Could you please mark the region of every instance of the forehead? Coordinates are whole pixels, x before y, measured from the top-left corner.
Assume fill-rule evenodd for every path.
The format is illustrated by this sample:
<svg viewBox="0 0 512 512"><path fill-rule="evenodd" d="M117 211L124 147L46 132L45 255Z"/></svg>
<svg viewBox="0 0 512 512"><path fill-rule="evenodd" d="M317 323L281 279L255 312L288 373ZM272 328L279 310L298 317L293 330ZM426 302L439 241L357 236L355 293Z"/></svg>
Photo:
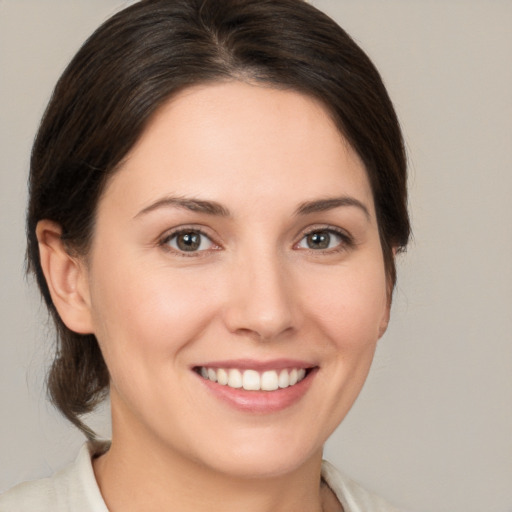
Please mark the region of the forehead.
<svg viewBox="0 0 512 512"><path fill-rule="evenodd" d="M337 128L326 108L312 97L293 91L234 81L190 87L169 100L155 115L107 188L115 188L125 200L131 200L135 207L142 207L141 201L149 201L158 194L190 195L234 203L248 195L255 199L299 202L314 197L347 194L356 194L369 203L369 209L373 211L373 202L365 169L360 159Z"/></svg>

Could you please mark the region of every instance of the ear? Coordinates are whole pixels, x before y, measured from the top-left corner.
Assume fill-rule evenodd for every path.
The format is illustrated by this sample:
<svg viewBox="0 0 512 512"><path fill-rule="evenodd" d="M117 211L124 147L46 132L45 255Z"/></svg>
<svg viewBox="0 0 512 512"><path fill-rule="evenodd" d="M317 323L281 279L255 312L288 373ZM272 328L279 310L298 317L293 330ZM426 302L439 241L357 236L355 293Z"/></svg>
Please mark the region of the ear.
<svg viewBox="0 0 512 512"><path fill-rule="evenodd" d="M39 246L41 266L54 304L61 319L70 330L82 334L88 334L93 333L87 271L84 264L77 258L70 255L61 237L62 229L57 223L47 220L42 220L37 223L36 232Z"/></svg>
<svg viewBox="0 0 512 512"><path fill-rule="evenodd" d="M378 334L379 340L383 336L386 331L389 324L390 318L390 313L392 302L392 298L394 285L389 275L387 278L388 282L387 299L386 309L380 324ZM398 251L398 247L392 247L392 256L394 260Z"/></svg>
<svg viewBox="0 0 512 512"><path fill-rule="evenodd" d="M379 326L378 337L379 339L383 336L386 331L389 324L390 316L390 312L391 304L390 299L387 304L386 309L382 318Z"/></svg>

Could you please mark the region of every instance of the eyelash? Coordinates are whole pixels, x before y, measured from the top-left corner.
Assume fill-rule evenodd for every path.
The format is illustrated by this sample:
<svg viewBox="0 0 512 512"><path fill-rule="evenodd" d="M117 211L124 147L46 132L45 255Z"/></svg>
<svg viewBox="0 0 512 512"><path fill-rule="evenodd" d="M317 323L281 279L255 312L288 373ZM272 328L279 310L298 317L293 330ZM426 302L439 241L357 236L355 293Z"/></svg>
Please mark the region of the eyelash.
<svg viewBox="0 0 512 512"><path fill-rule="evenodd" d="M309 236L318 233L326 233L330 235L333 234L340 238L340 243L333 248L319 249L303 248L314 254L334 254L345 251L351 248L355 245L354 239L346 231L334 226L328 226L315 226L305 231L298 242L293 246L295 247Z"/></svg>
<svg viewBox="0 0 512 512"><path fill-rule="evenodd" d="M181 227L165 234L159 242L159 245L170 252L179 256L186 257L197 257L202 255L206 252L218 250L220 247L203 229L193 226L184 226L186 227ZM197 234L207 239L211 243L214 248L200 250L190 251L181 250L170 246L170 242L174 239L183 234Z"/></svg>
<svg viewBox="0 0 512 512"><path fill-rule="evenodd" d="M204 253L218 250L222 247L214 241L203 229L192 226L184 226L176 229L165 234L160 240L158 245L173 253L183 257L198 257L204 255ZM345 251L354 246L354 240L347 232L339 228L332 226L315 226L302 233L300 240L293 245L294 249L302 250L306 250L314 254L333 254ZM170 242L181 234L196 234L206 238L213 247L207 249L187 251L176 248L170 246ZM309 236L316 233L325 233L331 235L333 234L341 239L340 243L333 248L320 249L302 248L297 246Z"/></svg>

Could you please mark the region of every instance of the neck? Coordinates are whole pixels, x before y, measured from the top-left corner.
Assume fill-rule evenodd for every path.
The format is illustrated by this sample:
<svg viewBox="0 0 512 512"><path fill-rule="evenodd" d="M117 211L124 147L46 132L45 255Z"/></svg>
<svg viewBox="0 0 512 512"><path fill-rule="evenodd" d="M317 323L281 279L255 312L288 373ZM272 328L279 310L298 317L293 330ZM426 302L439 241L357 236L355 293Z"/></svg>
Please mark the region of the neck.
<svg viewBox="0 0 512 512"><path fill-rule="evenodd" d="M127 512L143 510L150 512L173 510L181 512L204 510L212 512L288 512L299 510L303 512L323 512L322 501L325 497L320 485L321 453L315 454L301 466L285 474L260 477L240 477L213 469L183 456L144 436L127 436L113 430L112 446L106 454L94 461L94 469L99 486L110 512Z"/></svg>

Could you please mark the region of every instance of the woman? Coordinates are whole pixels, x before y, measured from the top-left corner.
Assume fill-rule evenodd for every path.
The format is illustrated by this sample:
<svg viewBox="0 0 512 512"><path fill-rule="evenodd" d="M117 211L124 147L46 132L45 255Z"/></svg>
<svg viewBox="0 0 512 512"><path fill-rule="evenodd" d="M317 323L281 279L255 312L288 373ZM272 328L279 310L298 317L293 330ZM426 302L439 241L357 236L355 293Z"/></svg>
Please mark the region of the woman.
<svg viewBox="0 0 512 512"><path fill-rule="evenodd" d="M378 339L386 329L395 275L394 256L408 241L405 158L399 125L380 77L367 57L337 24L302 0L157 0L137 2L105 23L88 40L62 75L41 125L32 153L28 221L28 259L57 327L60 345L48 380L53 403L91 439L74 465L50 479L18 486L0 498L1 510L218 510L384 511L393 509L322 462L322 445L351 408L366 378ZM100 443L82 420L109 392L112 411L112 442Z"/></svg>

